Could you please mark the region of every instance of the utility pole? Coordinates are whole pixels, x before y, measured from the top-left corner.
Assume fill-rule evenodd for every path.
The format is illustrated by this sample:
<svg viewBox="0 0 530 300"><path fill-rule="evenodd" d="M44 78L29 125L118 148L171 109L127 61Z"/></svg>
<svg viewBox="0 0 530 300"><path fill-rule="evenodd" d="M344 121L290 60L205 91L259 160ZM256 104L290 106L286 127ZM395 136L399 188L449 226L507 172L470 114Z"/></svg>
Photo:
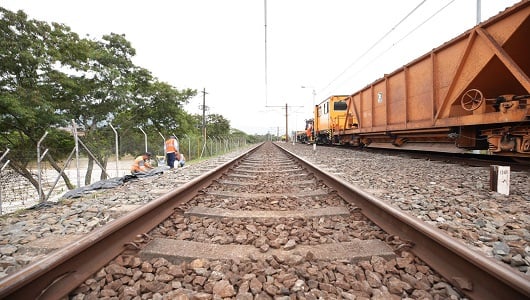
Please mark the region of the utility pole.
<svg viewBox="0 0 530 300"><path fill-rule="evenodd" d="M286 143L289 142L288 124L288 115L289 117L288 111L289 107L287 102L285 105L285 137L286 135L285 141ZM301 108L304 106L292 106L290 107L291 109L296 108Z"/></svg>
<svg viewBox="0 0 530 300"><path fill-rule="evenodd" d="M286 102L285 107L285 131L286 129L285 134L285 142L287 143L289 142L288 125L288 105Z"/></svg>
<svg viewBox="0 0 530 300"><path fill-rule="evenodd" d="M203 156L205 149L206 151L207 143L207 139L206 120L206 110L208 109L205 103L205 97L207 93L205 89L204 87L202 92L203 94L203 104L198 108L202 109L202 115L203 113L202 120L202 127L203 137L204 141L200 157L202 158L202 154Z"/></svg>
<svg viewBox="0 0 530 300"><path fill-rule="evenodd" d="M287 102L285 105L286 106L266 106L269 107L276 107L280 108L280 107L285 109L285 133L286 137L285 140L287 143L289 139L288 128L288 111L289 107ZM304 106L291 106L290 108L300 107L300 108ZM279 135L279 126L278 128L278 137Z"/></svg>
<svg viewBox="0 0 530 300"><path fill-rule="evenodd" d="M206 141L207 136L206 127L206 119L205 114L206 110L205 99L205 95L207 94L205 90L205 88L204 87L202 92L203 94L202 117L202 128L204 141Z"/></svg>

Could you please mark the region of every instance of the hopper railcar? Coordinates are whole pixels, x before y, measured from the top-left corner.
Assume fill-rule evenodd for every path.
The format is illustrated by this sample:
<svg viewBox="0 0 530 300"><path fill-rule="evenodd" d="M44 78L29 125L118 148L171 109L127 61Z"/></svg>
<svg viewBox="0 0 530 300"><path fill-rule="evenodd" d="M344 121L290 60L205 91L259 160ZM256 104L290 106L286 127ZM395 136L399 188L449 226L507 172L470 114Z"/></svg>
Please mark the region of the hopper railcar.
<svg viewBox="0 0 530 300"><path fill-rule="evenodd" d="M518 157L530 160L530 54L530 1L522 1L448 42L356 92L347 96L332 96L315 106L312 142L319 143L446 152L470 152Z"/></svg>

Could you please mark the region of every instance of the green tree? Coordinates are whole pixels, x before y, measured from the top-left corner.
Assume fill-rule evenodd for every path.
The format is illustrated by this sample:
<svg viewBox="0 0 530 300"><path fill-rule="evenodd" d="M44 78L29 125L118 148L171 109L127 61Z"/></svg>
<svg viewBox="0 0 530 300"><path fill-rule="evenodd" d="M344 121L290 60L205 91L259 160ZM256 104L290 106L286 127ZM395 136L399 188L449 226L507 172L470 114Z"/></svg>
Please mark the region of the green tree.
<svg viewBox="0 0 530 300"><path fill-rule="evenodd" d="M230 133L230 121L226 119L221 115L217 114L209 114L206 118L207 122L206 126L207 130L207 135L210 136L222 136L229 135Z"/></svg>
<svg viewBox="0 0 530 300"><path fill-rule="evenodd" d="M136 68L131 76L131 87L128 99L127 106L123 107L115 116L113 123L117 124L122 130L122 135L131 138L127 143L123 149L128 153L134 152L134 145L139 143L138 137L139 132L138 127L142 127L144 131L152 135L158 136L159 131L166 137L172 134L182 135L187 132L192 132L194 124L193 119L187 112L183 110L183 106L188 103L190 99L196 95L196 90L187 89L179 90L166 83L158 81L147 69Z"/></svg>
<svg viewBox="0 0 530 300"><path fill-rule="evenodd" d="M10 156L10 166L17 172L29 180L38 189L38 183L32 175L28 168L28 163L36 158L32 150L36 148L37 143L47 130L52 133L42 146L53 145L55 155L64 155L68 152L66 144L52 144L64 140L60 132L55 129L65 124L65 119L62 115L58 103L53 101L55 84L54 79L57 73L57 63L64 50L65 44L61 41L76 39L76 35L69 32L67 27L57 24L50 25L46 23L27 19L27 15L21 11L14 13L0 7L0 147L12 149ZM50 158L50 163L56 170L60 170L59 166ZM62 176L67 186L71 189L71 184L66 176Z"/></svg>
<svg viewBox="0 0 530 300"><path fill-rule="evenodd" d="M109 157L112 153L113 133L108 126L118 112L128 106L128 98L131 85L131 76L134 72L135 67L131 60L135 54L135 50L123 35L112 34L103 36L102 41L83 40L77 41L71 46L73 50L68 57L73 72L66 74L59 78L61 95L63 100L63 110L73 117L83 133L83 145L89 148L88 165L85 177L85 185L90 184L95 158L105 168ZM103 171L99 178L103 179L107 177Z"/></svg>
<svg viewBox="0 0 530 300"><path fill-rule="evenodd" d="M189 89L179 90L154 78L148 70L135 66L130 59L135 55L135 50L123 35L111 34L103 36L101 40L81 39L66 26L55 23L50 24L29 19L22 11L14 13L0 7L0 147L12 149L9 156L13 169L24 176L38 189L38 185L28 168L28 163L35 160L36 154L27 152L36 148L37 143L45 132L50 132L42 145L49 148L55 157L63 157L71 152L73 141L59 128L70 125L73 120L83 134L83 143L104 167L112 151L114 142L113 131L108 127L111 123L121 130L122 135L141 125L153 132L159 131L172 132L180 128L186 130L194 126L193 118L181 108L197 92ZM85 184L89 184L94 160L90 155ZM60 168L48 154L47 158L58 172ZM67 177L62 175L69 189L73 188Z"/></svg>

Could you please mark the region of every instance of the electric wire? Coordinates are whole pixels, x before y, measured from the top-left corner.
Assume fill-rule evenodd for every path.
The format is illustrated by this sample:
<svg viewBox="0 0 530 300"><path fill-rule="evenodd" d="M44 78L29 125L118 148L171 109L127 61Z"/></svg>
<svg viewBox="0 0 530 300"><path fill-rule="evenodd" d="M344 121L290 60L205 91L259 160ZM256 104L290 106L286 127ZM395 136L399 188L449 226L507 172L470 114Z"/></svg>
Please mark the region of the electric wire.
<svg viewBox="0 0 530 300"><path fill-rule="evenodd" d="M420 7L428 0L423 0L412 10L394 26L362 54L355 60L329 83L321 90L324 90L328 88L337 80L342 76L357 63L376 46L382 41L391 33L401 24L408 18Z"/></svg>
<svg viewBox="0 0 530 300"><path fill-rule="evenodd" d="M343 81L339 86L349 81L353 78L358 75L369 66L375 62L375 61L388 52L395 46L401 42L433 18L445 9L455 1L456 0L452 0L449 2L434 13L406 34L391 45L380 53L374 57L361 68L354 74Z"/></svg>

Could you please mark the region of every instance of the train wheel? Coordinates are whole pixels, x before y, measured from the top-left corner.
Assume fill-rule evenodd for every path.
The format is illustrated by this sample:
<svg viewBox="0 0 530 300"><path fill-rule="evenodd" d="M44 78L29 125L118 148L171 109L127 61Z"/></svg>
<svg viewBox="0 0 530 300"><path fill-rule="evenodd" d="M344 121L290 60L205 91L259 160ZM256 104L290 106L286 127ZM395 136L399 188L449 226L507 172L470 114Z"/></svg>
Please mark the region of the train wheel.
<svg viewBox="0 0 530 300"><path fill-rule="evenodd" d="M464 110L469 111L473 111L480 107L484 101L484 99L485 99L483 95L479 90L475 89L471 89L464 93L461 99L461 105Z"/></svg>

